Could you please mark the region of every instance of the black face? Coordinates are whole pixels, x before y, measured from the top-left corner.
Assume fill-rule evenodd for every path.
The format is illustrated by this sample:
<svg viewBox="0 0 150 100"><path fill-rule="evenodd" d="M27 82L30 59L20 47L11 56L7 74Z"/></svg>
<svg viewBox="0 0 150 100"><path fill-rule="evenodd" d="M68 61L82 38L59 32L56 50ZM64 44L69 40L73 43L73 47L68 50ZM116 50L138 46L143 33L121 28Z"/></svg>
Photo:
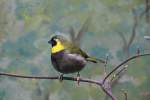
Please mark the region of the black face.
<svg viewBox="0 0 150 100"><path fill-rule="evenodd" d="M50 40L47 42L53 46L55 46L57 43L56 39L60 40L61 41L65 41L64 37L60 35L56 35L52 37L51 40Z"/></svg>
<svg viewBox="0 0 150 100"><path fill-rule="evenodd" d="M53 46L55 46L57 43L55 39L56 39L56 37L52 37L51 40L50 40L47 42Z"/></svg>

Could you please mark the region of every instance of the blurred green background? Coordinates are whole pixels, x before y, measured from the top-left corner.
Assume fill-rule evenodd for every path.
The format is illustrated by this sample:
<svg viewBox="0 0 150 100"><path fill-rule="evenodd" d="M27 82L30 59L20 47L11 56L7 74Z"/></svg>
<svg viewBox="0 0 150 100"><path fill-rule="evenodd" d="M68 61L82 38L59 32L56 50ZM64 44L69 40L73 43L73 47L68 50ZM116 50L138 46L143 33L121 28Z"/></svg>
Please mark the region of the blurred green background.
<svg viewBox="0 0 150 100"><path fill-rule="evenodd" d="M99 58L104 58L109 54L109 62L107 70L108 72L114 66L118 64L129 56L135 55L138 47L142 53L150 52L150 41L143 39L144 35L150 35L150 23L146 19L144 14L142 14L145 10L145 0L0 0L0 72L4 72L25 75L48 76L55 76L59 74L53 69L51 64L50 57L50 51L49 53L50 46L47 42L52 34L53 34L57 31L68 34L68 30L70 26L74 27L75 31L78 32L88 17L92 16L88 31L84 35L81 45L82 49L90 54ZM106 96L101 89L94 85L80 83L79 87L76 82L66 81L62 82L50 80L42 80L20 79L0 76L0 100L108 100ZM128 67L127 71L115 85L113 88L113 92L119 100L124 100L124 97L120 89L125 89L128 93L129 100L150 100L150 57L143 57L132 61L128 63ZM93 78L91 79L101 80L103 73L103 64L95 64L88 63L84 70L80 73L82 77ZM126 51L125 43L129 41L134 29L135 22L137 22L136 29L136 34L133 38L129 49ZM74 76L77 74L69 74L65 76Z"/></svg>

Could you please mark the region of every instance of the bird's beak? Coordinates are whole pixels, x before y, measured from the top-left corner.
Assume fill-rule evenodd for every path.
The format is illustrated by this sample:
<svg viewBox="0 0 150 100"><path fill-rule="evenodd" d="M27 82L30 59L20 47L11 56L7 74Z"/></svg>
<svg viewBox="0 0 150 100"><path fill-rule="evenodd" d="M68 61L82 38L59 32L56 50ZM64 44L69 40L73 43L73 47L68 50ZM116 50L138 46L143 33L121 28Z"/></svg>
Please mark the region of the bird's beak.
<svg viewBox="0 0 150 100"><path fill-rule="evenodd" d="M51 44L51 40L49 40L48 43Z"/></svg>

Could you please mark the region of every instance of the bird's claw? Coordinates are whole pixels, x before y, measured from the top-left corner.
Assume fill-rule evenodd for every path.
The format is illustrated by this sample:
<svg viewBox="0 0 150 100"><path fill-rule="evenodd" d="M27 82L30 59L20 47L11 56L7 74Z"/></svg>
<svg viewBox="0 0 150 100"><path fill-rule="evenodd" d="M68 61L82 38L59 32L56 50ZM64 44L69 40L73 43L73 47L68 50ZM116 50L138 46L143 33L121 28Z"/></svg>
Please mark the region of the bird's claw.
<svg viewBox="0 0 150 100"><path fill-rule="evenodd" d="M77 76L76 80L77 78L77 83L79 86L80 80L80 74L78 72Z"/></svg>
<svg viewBox="0 0 150 100"><path fill-rule="evenodd" d="M62 73L59 77L59 81L62 82L63 80L63 75Z"/></svg>

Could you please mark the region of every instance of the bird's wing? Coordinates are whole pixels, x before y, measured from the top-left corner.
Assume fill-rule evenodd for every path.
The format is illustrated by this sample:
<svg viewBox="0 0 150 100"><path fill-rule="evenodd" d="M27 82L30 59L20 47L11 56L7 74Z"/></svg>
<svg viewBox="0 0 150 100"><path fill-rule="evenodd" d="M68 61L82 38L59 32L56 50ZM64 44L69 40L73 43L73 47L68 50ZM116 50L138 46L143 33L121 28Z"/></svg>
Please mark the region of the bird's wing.
<svg viewBox="0 0 150 100"><path fill-rule="evenodd" d="M82 50L74 44L70 43L67 43L66 46L66 50L68 50L68 52L74 54L78 54L85 58L88 58L88 55Z"/></svg>
<svg viewBox="0 0 150 100"><path fill-rule="evenodd" d="M77 35L75 39L76 45L81 45L81 42L80 44L81 41L81 37L82 39L84 35L87 31L88 32L89 27L91 20L91 16L89 16L85 21L82 26Z"/></svg>
<svg viewBox="0 0 150 100"><path fill-rule="evenodd" d="M98 62L105 63L105 61L100 59L98 59L94 57L92 57L87 54L81 49L74 44L68 43L66 45L66 51L67 49L69 53L74 54L78 54L85 58L86 60L92 62L97 63Z"/></svg>

